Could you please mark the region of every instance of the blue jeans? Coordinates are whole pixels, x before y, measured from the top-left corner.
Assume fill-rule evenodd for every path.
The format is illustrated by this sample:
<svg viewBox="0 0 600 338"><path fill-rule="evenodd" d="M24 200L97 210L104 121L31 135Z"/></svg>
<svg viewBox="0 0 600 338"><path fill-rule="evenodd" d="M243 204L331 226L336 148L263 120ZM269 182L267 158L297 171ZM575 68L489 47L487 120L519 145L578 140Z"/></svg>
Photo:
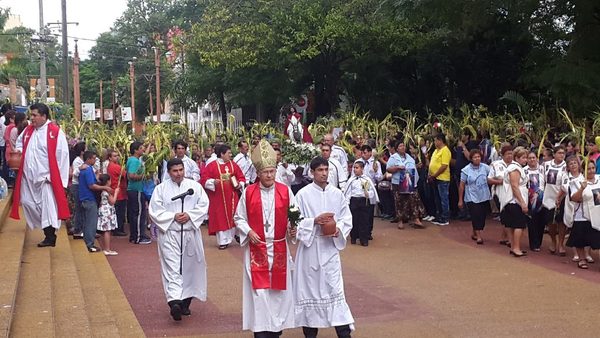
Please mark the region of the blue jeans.
<svg viewBox="0 0 600 338"><path fill-rule="evenodd" d="M94 246L96 232L98 220L98 206L96 201L81 201L82 212L80 216L82 216L83 232L84 239L85 243L88 248Z"/></svg>
<svg viewBox="0 0 600 338"><path fill-rule="evenodd" d="M83 232L83 225L82 220L83 220L82 216L83 212L81 203L79 200L79 191L78 184L73 184L70 186L71 194L75 202L74 210L72 210L73 214L73 234L79 234Z"/></svg>
<svg viewBox="0 0 600 338"><path fill-rule="evenodd" d="M441 181L436 179L434 182L434 196L436 208L436 218L441 222L447 222L449 219L449 186L450 182L446 181Z"/></svg>

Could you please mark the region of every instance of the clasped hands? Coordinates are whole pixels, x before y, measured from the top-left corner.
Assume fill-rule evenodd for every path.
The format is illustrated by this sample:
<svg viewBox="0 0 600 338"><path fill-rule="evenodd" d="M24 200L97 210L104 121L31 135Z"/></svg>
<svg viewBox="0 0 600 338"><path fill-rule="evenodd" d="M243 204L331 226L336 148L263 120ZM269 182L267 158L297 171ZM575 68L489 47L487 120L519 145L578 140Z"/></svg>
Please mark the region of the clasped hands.
<svg viewBox="0 0 600 338"><path fill-rule="evenodd" d="M190 216L186 213L185 212L181 213L176 213L175 216L175 221L180 224L184 224L188 222L190 220Z"/></svg>

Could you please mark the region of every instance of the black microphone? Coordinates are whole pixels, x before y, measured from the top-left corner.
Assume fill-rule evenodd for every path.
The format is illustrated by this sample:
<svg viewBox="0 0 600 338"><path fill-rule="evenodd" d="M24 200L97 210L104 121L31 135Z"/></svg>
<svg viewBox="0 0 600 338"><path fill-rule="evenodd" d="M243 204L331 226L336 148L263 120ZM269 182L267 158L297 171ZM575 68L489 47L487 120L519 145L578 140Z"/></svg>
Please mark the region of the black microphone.
<svg viewBox="0 0 600 338"><path fill-rule="evenodd" d="M186 197L187 196L192 195L194 194L194 190L191 188L185 192L176 196L172 197L171 200L174 201L178 199L182 199Z"/></svg>

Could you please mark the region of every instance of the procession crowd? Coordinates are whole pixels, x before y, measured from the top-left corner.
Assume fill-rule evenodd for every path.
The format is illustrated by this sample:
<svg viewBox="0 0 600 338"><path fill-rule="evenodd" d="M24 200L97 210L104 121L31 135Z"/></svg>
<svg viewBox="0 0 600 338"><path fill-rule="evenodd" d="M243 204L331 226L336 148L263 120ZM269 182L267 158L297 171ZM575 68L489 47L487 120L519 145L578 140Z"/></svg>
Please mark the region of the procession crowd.
<svg viewBox="0 0 600 338"><path fill-rule="evenodd" d="M566 247L573 248L573 260L584 270L594 261L590 251L600 249L600 180L596 174L599 151L593 140L589 140L584 151L573 141L564 144L533 145L522 139L495 147L484 130L475 135L466 130L455 145L449 146L445 134L435 131L416 144L402 134L389 137L381 154L375 151L380 145L368 135L357 135L349 141L354 145L350 154L337 143L344 133L333 132L322 136L319 155L308 163L286 163L283 159L281 141L256 134L251 143L241 140L235 144L237 154L233 156L231 145L220 142L198 149L182 140L173 141L171 158L156 168L145 168L144 157L156 150L150 140L129 145L129 157L123 166L118 149L108 149L99 154L86 148L84 141L69 147L61 129L49 120L48 106L38 104L31 106L31 125L21 128L10 110L4 114L8 126L17 125L20 130L11 148L22 152L20 171L5 170L5 180L15 178L12 217L18 218L20 204L30 228L42 228L46 236L40 247L55 246L60 220L65 220L70 236L83 239L89 251L112 256L119 254L110 247L111 236L128 236L131 244L150 244L154 238L158 243L164 289L172 317L176 320L189 313L192 298L206 300L206 265L200 227L207 222L209 235L215 235L218 248L225 251L235 240L244 248L243 329L253 331L256 337L278 337L284 329L301 326L306 337L316 337L318 328L335 327L338 337L350 337L354 321L345 299L339 251L344 249L348 236L351 243L367 247L376 235L372 226L376 215L397 225L398 229L425 227L424 221L440 226L449 226L452 219L470 220L473 228L471 238L479 245L484 244L483 232L489 216L498 218L505 228L499 244L508 245L511 256L522 257L528 253L521 246L523 231L528 228L529 250L541 252L543 235L547 232L551 239L550 253L566 256ZM295 262L291 259L288 242L299 242ZM95 245L97 236L102 238L102 250ZM295 209L301 215L294 220ZM63 189L68 191L69 204Z"/></svg>

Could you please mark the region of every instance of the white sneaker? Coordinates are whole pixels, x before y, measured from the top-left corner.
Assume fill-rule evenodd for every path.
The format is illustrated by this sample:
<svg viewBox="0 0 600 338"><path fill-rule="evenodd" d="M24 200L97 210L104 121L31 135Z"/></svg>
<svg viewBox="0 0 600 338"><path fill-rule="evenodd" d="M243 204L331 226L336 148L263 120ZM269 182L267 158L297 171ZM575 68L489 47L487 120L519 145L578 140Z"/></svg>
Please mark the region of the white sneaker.
<svg viewBox="0 0 600 338"><path fill-rule="evenodd" d="M118 255L118 252L114 251L111 250L111 251L104 250L103 253L107 256L114 256Z"/></svg>
<svg viewBox="0 0 600 338"><path fill-rule="evenodd" d="M435 218L432 216L427 216L423 218L423 220L427 221L431 221Z"/></svg>

